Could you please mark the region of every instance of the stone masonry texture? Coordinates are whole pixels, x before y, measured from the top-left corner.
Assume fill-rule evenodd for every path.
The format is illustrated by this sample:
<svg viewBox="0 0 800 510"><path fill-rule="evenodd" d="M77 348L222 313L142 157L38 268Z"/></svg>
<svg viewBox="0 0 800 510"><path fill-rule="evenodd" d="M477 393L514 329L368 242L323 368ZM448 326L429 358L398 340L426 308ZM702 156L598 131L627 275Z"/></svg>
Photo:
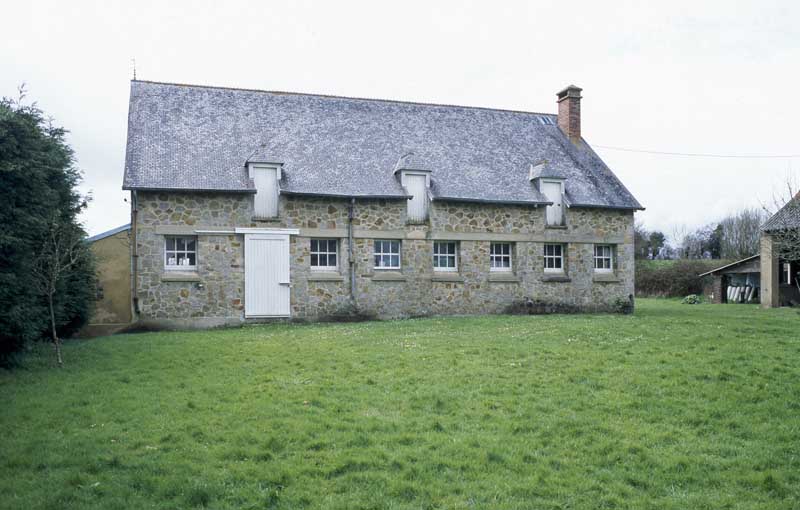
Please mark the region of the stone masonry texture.
<svg viewBox="0 0 800 510"><path fill-rule="evenodd" d="M355 309L360 313L381 318L394 318L429 315L501 313L527 299L580 311L610 311L619 300L628 300L634 291L633 212L628 210L576 208L566 210L566 228L545 228L545 209L530 206L432 201L426 224L407 224L405 200L358 199L354 210ZM137 224L139 320L154 322L172 320L244 322L244 235L212 232L216 229L230 231L237 227L298 228L301 234L290 238L291 317L314 320L353 311L348 260L348 200L281 195L278 218L270 221L253 220L253 195L191 192L138 192L138 224ZM164 271L165 232L198 236L197 272L175 273ZM310 238L337 238L340 264L336 272L320 274L310 269ZM401 240L402 263L399 272L373 269L373 244L375 239ZM458 272L445 274L433 271L433 241L439 239L458 242ZM553 241L565 245L565 275L557 279L544 272L543 243ZM490 271L489 251L491 241L512 243L513 272L501 275ZM597 275L593 269L593 244L614 244L615 268L611 275Z"/></svg>

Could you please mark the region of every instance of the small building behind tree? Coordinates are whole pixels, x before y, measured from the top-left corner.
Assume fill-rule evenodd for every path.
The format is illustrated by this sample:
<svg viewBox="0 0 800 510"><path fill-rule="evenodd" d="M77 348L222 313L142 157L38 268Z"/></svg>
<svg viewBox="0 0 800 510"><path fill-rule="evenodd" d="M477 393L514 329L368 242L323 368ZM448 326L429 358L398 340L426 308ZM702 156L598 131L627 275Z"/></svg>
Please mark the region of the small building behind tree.
<svg viewBox="0 0 800 510"><path fill-rule="evenodd" d="M96 260L97 278L96 299L94 312L88 323L80 332L80 336L91 337L115 333L129 326L132 318L130 246L130 223L86 239Z"/></svg>

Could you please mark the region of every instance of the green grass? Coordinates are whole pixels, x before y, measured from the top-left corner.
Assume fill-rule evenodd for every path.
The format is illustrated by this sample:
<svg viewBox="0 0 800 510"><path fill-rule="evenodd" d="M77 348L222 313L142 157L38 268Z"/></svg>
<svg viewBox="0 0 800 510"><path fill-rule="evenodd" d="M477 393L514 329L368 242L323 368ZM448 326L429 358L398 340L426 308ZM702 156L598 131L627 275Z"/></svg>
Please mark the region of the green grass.
<svg viewBox="0 0 800 510"><path fill-rule="evenodd" d="M800 499L800 316L795 309L765 310L743 305L686 305L664 300L639 300L635 316L505 316L424 319L353 324L271 325L221 331L138 334L67 343L63 370L54 369L49 348L31 353L22 369L0 373L0 508L348 508L714 508L799 508Z"/></svg>

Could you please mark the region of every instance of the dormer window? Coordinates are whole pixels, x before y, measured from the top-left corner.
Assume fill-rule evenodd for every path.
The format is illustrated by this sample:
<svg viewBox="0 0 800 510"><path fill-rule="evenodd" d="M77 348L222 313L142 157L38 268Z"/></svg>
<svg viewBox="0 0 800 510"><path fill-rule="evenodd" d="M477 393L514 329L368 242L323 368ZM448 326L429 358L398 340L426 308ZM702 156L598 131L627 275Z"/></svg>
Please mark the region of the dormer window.
<svg viewBox="0 0 800 510"><path fill-rule="evenodd" d="M529 179L536 188L551 204L546 207L546 226L551 227L557 227L565 225L564 211L565 203L564 197L565 193L565 181L566 177L562 170L545 160L543 160L531 165L529 173Z"/></svg>
<svg viewBox="0 0 800 510"><path fill-rule="evenodd" d="M256 189L256 193L254 199L254 219L272 219L278 217L279 182L281 178L281 166L274 164L256 164L252 163L248 165L249 171L249 176L253 181Z"/></svg>
<svg viewBox="0 0 800 510"><path fill-rule="evenodd" d="M546 226L562 226L565 224L564 219L564 180L542 179L540 182L540 190L552 204L546 207Z"/></svg>
<svg viewBox="0 0 800 510"><path fill-rule="evenodd" d="M394 174L399 177L400 183L410 197L407 204L407 222L412 223L423 223L428 219L429 199L429 192L431 184L431 172L425 161L412 151L399 158L395 167Z"/></svg>
<svg viewBox="0 0 800 510"><path fill-rule="evenodd" d="M428 198L429 178L429 174L420 172L402 171L401 176L401 181L411 198L408 200L407 209L408 222L413 223L422 223L428 218L428 206L429 202Z"/></svg>

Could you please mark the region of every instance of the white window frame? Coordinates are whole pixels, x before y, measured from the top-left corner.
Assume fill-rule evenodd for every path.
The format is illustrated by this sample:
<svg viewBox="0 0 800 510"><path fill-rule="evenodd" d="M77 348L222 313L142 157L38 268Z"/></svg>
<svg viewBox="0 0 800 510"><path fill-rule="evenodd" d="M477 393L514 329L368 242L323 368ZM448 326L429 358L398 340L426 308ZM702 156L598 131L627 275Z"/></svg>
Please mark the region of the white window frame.
<svg viewBox="0 0 800 510"><path fill-rule="evenodd" d="M545 243L543 250L544 263L543 265L545 273L565 273L565 259L564 254L566 249L564 243ZM554 261L552 266L556 265L555 261L558 261L559 267L548 267L548 260ZM548 255L548 248L553 248L552 253ZM558 248L558 254L554 253L556 252L556 248Z"/></svg>
<svg viewBox="0 0 800 510"><path fill-rule="evenodd" d="M513 247L511 242L490 242L490 272L509 272L513 271ZM508 253L496 253L496 249L501 246L508 246ZM506 267L501 263L500 265L496 265L499 260L501 262L506 259L508 260L508 267Z"/></svg>
<svg viewBox="0 0 800 510"><path fill-rule="evenodd" d="M400 240L382 239L376 239L373 243L373 261L374 269L379 270L397 270L401 269L402 262L401 255L402 248ZM396 256L398 261L397 265L380 265L379 260L379 256L381 261L387 257L391 263L391 258ZM395 244L397 248L397 251L391 251L391 249ZM390 251L383 251L388 247Z"/></svg>
<svg viewBox="0 0 800 510"><path fill-rule="evenodd" d="M437 272L458 272L459 247L457 241L434 241L433 248L433 269ZM440 264L442 260L447 260L452 258L453 262L453 266L437 266L437 260ZM453 253L449 253L449 249L442 253L440 248L444 245L453 245Z"/></svg>
<svg viewBox="0 0 800 510"><path fill-rule="evenodd" d="M338 271L339 263L339 252L338 248L339 244L338 239L334 238L312 238L309 242L309 262L311 271ZM325 261L329 263L331 255L335 257L336 263L332 265L328 264L324 265L319 264L320 258L324 257ZM317 255L317 264L313 264L313 257ZM325 243L324 249L319 245ZM315 242L318 249L314 250ZM333 249L331 252L331 242L333 245Z"/></svg>
<svg viewBox="0 0 800 510"><path fill-rule="evenodd" d="M614 246L610 244L595 244L593 248L593 265L595 273L613 273L614 269ZM598 251L605 252L606 248L608 253L602 253L598 254Z"/></svg>
<svg viewBox="0 0 800 510"><path fill-rule="evenodd" d="M198 240L197 236L191 235L168 235L164 237L164 269L170 271L196 271L198 264ZM170 254L173 254L176 261L178 260L178 255L183 255L188 261L188 255L192 253L194 254L195 263L192 265L185 265L169 264ZM189 250L186 246L189 241L194 242L194 250ZM178 249L178 240L184 241L184 249ZM174 249L170 250L169 245L174 239Z"/></svg>

